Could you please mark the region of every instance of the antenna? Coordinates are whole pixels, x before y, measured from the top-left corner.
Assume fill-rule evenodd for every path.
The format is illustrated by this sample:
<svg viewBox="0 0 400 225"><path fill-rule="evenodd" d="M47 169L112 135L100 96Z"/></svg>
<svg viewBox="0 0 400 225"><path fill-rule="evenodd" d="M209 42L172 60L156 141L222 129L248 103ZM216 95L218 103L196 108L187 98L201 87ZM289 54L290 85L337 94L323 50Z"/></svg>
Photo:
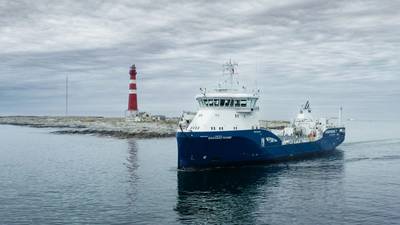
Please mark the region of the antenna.
<svg viewBox="0 0 400 225"><path fill-rule="evenodd" d="M69 101L68 96L68 81L69 83L68 77L68 73L66 76L65 91L65 116L68 116L68 99Z"/></svg>
<svg viewBox="0 0 400 225"><path fill-rule="evenodd" d="M235 73L235 67L238 67L238 63L232 63L232 61L230 58L229 62L228 62L223 65L223 72L228 71L228 72L230 76L230 84L232 88L233 85L233 76Z"/></svg>

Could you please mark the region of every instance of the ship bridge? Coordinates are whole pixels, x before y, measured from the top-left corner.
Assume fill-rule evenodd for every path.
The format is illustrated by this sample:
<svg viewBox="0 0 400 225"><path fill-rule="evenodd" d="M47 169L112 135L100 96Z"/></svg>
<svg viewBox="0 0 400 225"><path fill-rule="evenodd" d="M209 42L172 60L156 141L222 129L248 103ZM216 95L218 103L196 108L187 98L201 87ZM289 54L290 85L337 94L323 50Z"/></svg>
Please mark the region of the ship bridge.
<svg viewBox="0 0 400 225"><path fill-rule="evenodd" d="M200 108L210 108L218 110L233 109L239 112L245 112L250 111L248 112L254 111L260 109L256 105L258 97L253 94L241 93L227 93L229 92L221 93L212 93L201 95L195 96Z"/></svg>
<svg viewBox="0 0 400 225"><path fill-rule="evenodd" d="M188 131L213 131L246 130L259 129L259 122L257 113L260 109L257 105L257 101L259 97L259 91L252 92L248 92L245 87L241 86L240 85L235 76L236 75L235 64L230 61L226 64L224 64L224 71L228 71L228 78L215 89L211 92L209 92L205 89L201 89L201 94L197 95L196 98L199 106L199 110L187 128Z"/></svg>

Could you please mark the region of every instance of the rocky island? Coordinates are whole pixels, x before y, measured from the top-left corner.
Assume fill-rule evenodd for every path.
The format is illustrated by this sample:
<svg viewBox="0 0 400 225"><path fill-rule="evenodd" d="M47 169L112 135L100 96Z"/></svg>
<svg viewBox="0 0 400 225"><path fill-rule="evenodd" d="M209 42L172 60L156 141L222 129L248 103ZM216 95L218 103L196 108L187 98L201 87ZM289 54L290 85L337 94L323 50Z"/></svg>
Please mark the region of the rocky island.
<svg viewBox="0 0 400 225"><path fill-rule="evenodd" d="M106 136L120 138L151 138L174 137L178 128L178 118L160 118L160 116L141 121L134 121L119 117L106 117L84 116L0 116L0 124L22 126L26 126L38 128L55 128L51 133L58 134L89 134L101 136ZM269 129L278 129L289 125L289 122L285 121L274 121L260 120L260 126Z"/></svg>
<svg viewBox="0 0 400 225"><path fill-rule="evenodd" d="M145 138L168 137L174 137L177 127L177 119L156 120L136 122L130 121L123 118L114 117L72 116L0 116L0 124L35 127L38 128L56 128L52 133L59 134L92 134L102 136L107 136L121 138Z"/></svg>

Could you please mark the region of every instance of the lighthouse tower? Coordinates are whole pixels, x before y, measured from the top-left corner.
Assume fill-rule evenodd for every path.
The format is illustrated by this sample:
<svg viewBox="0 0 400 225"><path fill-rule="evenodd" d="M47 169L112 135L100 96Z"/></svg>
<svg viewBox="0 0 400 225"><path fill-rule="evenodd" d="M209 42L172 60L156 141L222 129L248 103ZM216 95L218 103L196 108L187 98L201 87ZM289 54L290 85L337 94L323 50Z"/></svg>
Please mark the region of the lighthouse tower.
<svg viewBox="0 0 400 225"><path fill-rule="evenodd" d="M136 66L133 64L130 69L129 75L130 74L129 93L129 97L127 115L129 117L136 117L138 113L137 94L136 77L137 73L136 70Z"/></svg>

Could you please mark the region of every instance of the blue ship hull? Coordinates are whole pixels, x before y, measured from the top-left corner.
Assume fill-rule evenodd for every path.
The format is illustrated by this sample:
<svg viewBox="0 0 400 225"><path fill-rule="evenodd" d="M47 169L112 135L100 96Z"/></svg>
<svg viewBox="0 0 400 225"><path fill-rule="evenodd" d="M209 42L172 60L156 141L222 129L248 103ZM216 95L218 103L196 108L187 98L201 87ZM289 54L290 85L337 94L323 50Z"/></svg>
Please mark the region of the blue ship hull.
<svg viewBox="0 0 400 225"><path fill-rule="evenodd" d="M319 140L299 143L287 144L283 144L280 138L269 131L263 129L253 130L231 131L201 132L177 132L178 156L178 169L232 166L258 163L273 162L303 157L310 155L322 153L334 150L339 145L345 140L345 128L330 128L325 131L323 135Z"/></svg>

